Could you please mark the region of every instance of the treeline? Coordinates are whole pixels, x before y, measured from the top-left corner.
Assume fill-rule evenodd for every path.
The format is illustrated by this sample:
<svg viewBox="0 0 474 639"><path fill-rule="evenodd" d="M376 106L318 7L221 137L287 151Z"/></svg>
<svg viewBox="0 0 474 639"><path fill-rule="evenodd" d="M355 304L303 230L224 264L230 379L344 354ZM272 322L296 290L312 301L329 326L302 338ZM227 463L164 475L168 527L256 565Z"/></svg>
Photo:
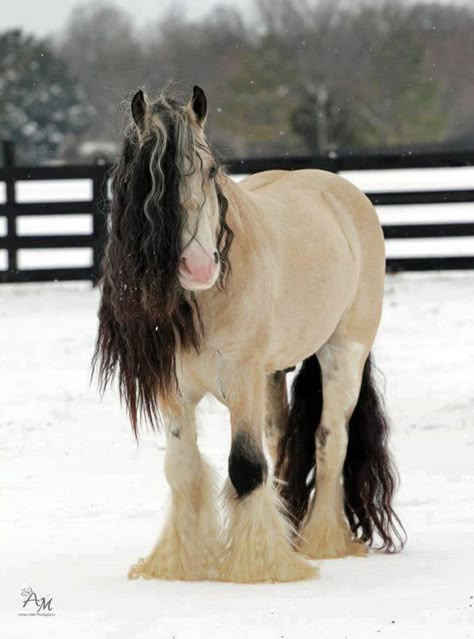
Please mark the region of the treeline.
<svg viewBox="0 0 474 639"><path fill-rule="evenodd" d="M474 6L397 0L352 1L348 0L256 0L257 18L249 21L235 5L221 5L199 20L189 20L183 12L171 10L155 22L139 29L131 15L113 4L97 3L75 8L61 34L53 41L38 40L21 32L0 33L0 137L16 140L24 161L66 160L77 161L114 153L127 108L126 101L137 87L146 87L150 93L173 82L173 89L185 97L193 84L200 84L207 92L210 106L209 129L212 142L226 157L325 152L338 149L441 144L456 147L474 145L474 37Z"/></svg>

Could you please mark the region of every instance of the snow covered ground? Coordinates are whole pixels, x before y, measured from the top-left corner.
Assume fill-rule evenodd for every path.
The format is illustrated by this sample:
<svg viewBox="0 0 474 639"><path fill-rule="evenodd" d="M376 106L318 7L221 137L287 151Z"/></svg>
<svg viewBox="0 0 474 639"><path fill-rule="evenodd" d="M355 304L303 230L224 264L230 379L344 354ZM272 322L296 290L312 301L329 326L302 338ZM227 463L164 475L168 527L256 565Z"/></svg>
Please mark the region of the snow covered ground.
<svg viewBox="0 0 474 639"><path fill-rule="evenodd" d="M53 284L0 287L0 638L5 639L109 639L192 639L213 636L234 639L414 638L466 638L474 636L474 450L473 339L474 273L444 274L392 275L387 280L384 316L374 354L385 376L387 401L393 422L392 444L402 476L397 506L410 538L405 551L396 557L379 555L321 562L321 579L301 583L245 586L235 584L126 581L128 566L153 546L165 514L167 491L162 469L163 437L146 433L137 447L115 393L108 393L101 402L94 386L89 387L89 365L95 332L98 292L87 285ZM217 402L205 399L200 409L201 446L224 478L229 444L228 414ZM52 616L23 616L21 590L31 586L39 597L52 598Z"/></svg>

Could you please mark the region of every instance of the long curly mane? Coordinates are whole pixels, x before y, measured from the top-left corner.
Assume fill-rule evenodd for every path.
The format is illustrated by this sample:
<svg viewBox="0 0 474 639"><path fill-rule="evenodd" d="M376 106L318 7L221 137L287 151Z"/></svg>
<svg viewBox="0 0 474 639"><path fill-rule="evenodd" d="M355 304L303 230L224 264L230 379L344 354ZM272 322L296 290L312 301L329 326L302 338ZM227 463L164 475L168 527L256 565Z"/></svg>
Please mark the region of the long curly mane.
<svg viewBox="0 0 474 639"><path fill-rule="evenodd" d="M140 417L145 417L154 428L158 426L158 399L177 391L176 356L180 349L194 349L199 352L203 329L195 296L179 285L178 272L181 255L181 235L186 219L186 212L181 203L180 192L184 179L194 173L201 160L200 153L214 154L210 147L197 140L185 111L185 106L163 95L149 107L155 116L146 136L142 136L132 123L125 132L121 153L113 173L108 239L102 264L102 295L98 314L99 324L92 370L97 372L102 392L116 375L121 398L125 401L135 434ZM228 253L233 235L226 223L227 201L216 181L216 188L220 211L220 226L218 241L221 263L221 274L218 286L223 287L228 266Z"/></svg>

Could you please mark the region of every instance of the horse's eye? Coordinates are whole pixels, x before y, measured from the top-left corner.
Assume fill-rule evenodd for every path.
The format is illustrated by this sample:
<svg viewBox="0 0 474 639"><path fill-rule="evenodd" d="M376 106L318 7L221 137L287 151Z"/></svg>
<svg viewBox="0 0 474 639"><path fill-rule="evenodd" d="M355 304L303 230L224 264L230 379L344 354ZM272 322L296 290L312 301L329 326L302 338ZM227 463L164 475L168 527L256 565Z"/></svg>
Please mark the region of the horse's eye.
<svg viewBox="0 0 474 639"><path fill-rule="evenodd" d="M209 172L209 178L212 179L216 177L218 170L217 166L215 165L214 165L210 167Z"/></svg>

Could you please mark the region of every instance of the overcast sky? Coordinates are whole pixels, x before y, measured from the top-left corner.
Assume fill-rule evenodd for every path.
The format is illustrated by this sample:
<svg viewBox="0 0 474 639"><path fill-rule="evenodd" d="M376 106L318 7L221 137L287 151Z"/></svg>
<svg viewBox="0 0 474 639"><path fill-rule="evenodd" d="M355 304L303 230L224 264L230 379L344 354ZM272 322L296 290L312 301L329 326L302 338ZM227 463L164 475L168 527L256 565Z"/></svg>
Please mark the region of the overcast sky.
<svg viewBox="0 0 474 639"><path fill-rule="evenodd" d="M79 5L89 4L89 0L2 0L0 11L0 31L14 27L21 27L27 31L42 35L46 35L58 31L65 23L72 8ZM206 13L215 5L224 2L222 0L111 0L116 4L122 6L136 17L138 25L147 21L154 20L162 14L167 7L187 7L187 16L198 17ZM232 0L232 4L243 9L248 9L254 5L253 0Z"/></svg>
<svg viewBox="0 0 474 639"><path fill-rule="evenodd" d="M29 32L33 32L40 35L47 35L58 31L65 23L72 8L79 5L90 4L90 0L2 0L0 11L0 32L6 29L14 27L20 27ZM155 20L169 7L186 7L186 14L190 17L198 17L210 11L213 5L222 4L231 4L238 7L244 11L251 11L254 6L254 0L107 0L123 7L134 16L138 25ZM430 1L458 4L474 2L474 0L432 0Z"/></svg>

